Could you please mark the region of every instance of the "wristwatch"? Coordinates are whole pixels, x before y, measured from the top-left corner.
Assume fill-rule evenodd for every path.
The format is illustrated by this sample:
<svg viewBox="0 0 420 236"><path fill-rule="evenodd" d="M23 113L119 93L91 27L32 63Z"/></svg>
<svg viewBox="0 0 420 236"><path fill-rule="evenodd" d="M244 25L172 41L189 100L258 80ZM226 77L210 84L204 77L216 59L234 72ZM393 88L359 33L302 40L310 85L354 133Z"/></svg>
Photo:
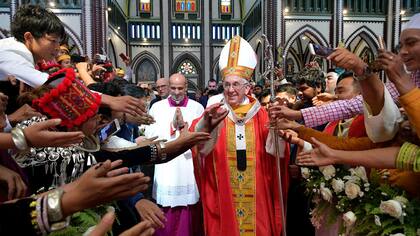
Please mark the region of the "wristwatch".
<svg viewBox="0 0 420 236"><path fill-rule="evenodd" d="M370 66L366 65L363 70L363 71L362 75L357 76L353 77L358 81L362 81L370 77L377 72L375 72L375 71L370 68Z"/></svg>
<svg viewBox="0 0 420 236"><path fill-rule="evenodd" d="M159 142L160 151L159 155L161 160L165 160L167 157L166 149L166 145L165 142Z"/></svg>

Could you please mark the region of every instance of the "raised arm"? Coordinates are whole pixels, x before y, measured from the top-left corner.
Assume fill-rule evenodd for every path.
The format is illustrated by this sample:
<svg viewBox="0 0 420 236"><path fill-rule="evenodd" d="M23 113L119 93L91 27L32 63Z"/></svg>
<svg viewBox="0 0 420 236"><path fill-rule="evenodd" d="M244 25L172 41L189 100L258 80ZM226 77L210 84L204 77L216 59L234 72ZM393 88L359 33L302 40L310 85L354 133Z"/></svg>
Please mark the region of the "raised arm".
<svg viewBox="0 0 420 236"><path fill-rule="evenodd" d="M142 164L157 164L167 162L180 155L198 143L210 139L209 133L199 132L189 132L187 124L184 129L181 131L180 136L176 139L172 141L165 143L164 147L157 142L153 142L152 144L146 146L121 149L103 149L100 151L95 153L95 157L100 161L103 161L107 159L113 160L117 160L119 159L123 160L124 166L132 166Z"/></svg>
<svg viewBox="0 0 420 236"><path fill-rule="evenodd" d="M321 142L314 138L312 138L311 141L314 147L314 149L308 152L305 152L298 154L297 161L297 165L316 166L321 166L333 164L345 164L353 166L360 165L367 167L376 168L396 168L396 160L400 147L389 147L385 148L373 149L361 151L346 151L333 149L329 147L325 144Z"/></svg>
<svg viewBox="0 0 420 236"><path fill-rule="evenodd" d="M342 150L364 150L373 148L377 147L381 147L387 143L380 143L374 144L368 137L356 138L342 138L324 133L311 128L306 127L296 122L285 119L281 119L276 121L276 128L279 130L285 130L290 129L298 133L299 137L305 141L312 142L311 138L315 138L325 144L331 148Z"/></svg>

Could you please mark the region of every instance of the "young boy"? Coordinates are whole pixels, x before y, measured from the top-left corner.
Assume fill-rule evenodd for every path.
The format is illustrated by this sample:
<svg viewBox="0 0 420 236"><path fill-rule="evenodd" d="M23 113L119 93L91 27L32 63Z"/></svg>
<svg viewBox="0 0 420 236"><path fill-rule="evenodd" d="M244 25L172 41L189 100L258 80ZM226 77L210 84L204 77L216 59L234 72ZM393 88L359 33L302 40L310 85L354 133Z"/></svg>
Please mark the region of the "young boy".
<svg viewBox="0 0 420 236"><path fill-rule="evenodd" d="M58 17L53 13L38 6L28 5L24 5L18 9L11 24L11 29L12 37L0 40L0 80L5 80L9 75L13 75L19 80L27 84L32 87L38 87L44 83L48 79L48 74L39 71L35 69L35 64L41 60L49 61L55 59L58 52L61 40L65 35L64 27Z"/></svg>

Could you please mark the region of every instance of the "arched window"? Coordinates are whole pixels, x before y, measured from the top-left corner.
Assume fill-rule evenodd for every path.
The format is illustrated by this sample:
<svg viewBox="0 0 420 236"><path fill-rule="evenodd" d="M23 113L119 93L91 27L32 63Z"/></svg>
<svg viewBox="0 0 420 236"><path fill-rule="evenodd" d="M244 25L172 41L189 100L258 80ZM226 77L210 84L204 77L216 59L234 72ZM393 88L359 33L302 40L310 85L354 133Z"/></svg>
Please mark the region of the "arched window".
<svg viewBox="0 0 420 236"><path fill-rule="evenodd" d="M220 10L221 14L231 14L232 12L232 1L230 0L220 0Z"/></svg>
<svg viewBox="0 0 420 236"><path fill-rule="evenodd" d="M353 39L348 46L349 50L360 57L364 61L367 63L372 63L375 58L375 54L377 51L372 39L364 32L362 32Z"/></svg>
<svg viewBox="0 0 420 236"><path fill-rule="evenodd" d="M144 81L152 81L152 82L157 80L157 71L152 61L151 60L146 58L142 60L136 70L136 76L137 82Z"/></svg>
<svg viewBox="0 0 420 236"><path fill-rule="evenodd" d="M175 0L175 11L178 12L196 12L197 10L197 5L196 0Z"/></svg>
<svg viewBox="0 0 420 236"><path fill-rule="evenodd" d="M190 55L184 55L179 58L178 58L174 64L173 70L172 71L174 72L183 74L186 78L188 82L188 89L189 93L196 91L198 88L198 86L202 86L202 82L199 77L201 70L198 63L195 59L190 57Z"/></svg>
<svg viewBox="0 0 420 236"><path fill-rule="evenodd" d="M180 73L181 73L187 76L193 75L197 75L197 70L195 66L190 60L187 59L185 60L179 64L178 69L177 67L177 72Z"/></svg>
<svg viewBox="0 0 420 236"><path fill-rule="evenodd" d="M317 36L313 34L309 31L304 31L295 38L291 44L291 45L287 52L285 60L286 60L286 66L285 70L286 74L286 79L289 81L293 81L295 74L304 68L306 64L307 64L314 60L317 61L321 68L326 72L327 65L326 60L322 60L321 58L312 56L309 51L308 46L309 43L319 44L322 45L321 40Z"/></svg>

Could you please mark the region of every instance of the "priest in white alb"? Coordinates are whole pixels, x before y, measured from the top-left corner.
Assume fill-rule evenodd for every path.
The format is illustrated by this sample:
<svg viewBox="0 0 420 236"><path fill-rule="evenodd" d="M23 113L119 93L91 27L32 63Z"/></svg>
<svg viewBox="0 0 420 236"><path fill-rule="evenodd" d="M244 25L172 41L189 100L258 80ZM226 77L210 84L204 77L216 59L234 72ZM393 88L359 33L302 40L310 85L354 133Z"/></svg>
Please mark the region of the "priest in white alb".
<svg viewBox="0 0 420 236"><path fill-rule="evenodd" d="M201 235L202 222L201 218L199 202L199 193L194 174L191 150L188 151L168 162L163 164L157 164L155 168L153 186L153 197L158 205L161 206L166 218L165 227L161 229L157 229L155 235L192 236ZM149 138L158 136L158 139L173 140L179 136L179 131L186 125L190 125L194 119L198 118L203 113L204 109L202 105L188 98L187 93L187 79L181 74L177 73L172 75L169 80L169 88L170 92L169 97L155 103L151 108L149 114L153 117L156 122L145 129L145 136Z"/></svg>

